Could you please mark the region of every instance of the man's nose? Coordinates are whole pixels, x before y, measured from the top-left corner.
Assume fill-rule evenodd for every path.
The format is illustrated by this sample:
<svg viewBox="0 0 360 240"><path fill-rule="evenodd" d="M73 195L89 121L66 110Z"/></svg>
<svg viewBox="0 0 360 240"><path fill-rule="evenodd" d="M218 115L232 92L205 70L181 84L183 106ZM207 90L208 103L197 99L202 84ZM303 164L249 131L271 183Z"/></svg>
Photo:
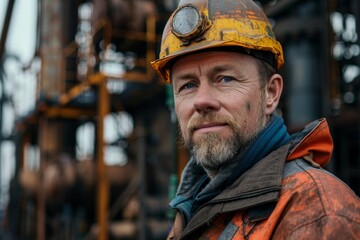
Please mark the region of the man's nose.
<svg viewBox="0 0 360 240"><path fill-rule="evenodd" d="M202 84L198 87L196 95L194 97L194 107L195 111L202 115L210 112L219 110L220 108L220 104L218 100L215 95L214 90L207 84Z"/></svg>

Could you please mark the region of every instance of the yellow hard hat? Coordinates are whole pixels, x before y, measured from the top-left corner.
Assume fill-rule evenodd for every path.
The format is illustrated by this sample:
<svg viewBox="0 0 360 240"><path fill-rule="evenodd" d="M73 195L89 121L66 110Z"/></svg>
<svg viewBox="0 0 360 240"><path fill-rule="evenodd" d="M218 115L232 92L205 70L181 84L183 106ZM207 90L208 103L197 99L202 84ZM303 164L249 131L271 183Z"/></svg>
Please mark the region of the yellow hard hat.
<svg viewBox="0 0 360 240"><path fill-rule="evenodd" d="M269 52L273 56L275 69L279 69L284 64L283 53L281 45L276 39L269 21L259 6L251 0L181 0L178 7L173 13L166 24L162 37L161 48L158 60L153 61L151 64L154 69L165 82L170 82L170 76L169 61L186 54L211 48L228 47L241 47L252 56L252 52Z"/></svg>

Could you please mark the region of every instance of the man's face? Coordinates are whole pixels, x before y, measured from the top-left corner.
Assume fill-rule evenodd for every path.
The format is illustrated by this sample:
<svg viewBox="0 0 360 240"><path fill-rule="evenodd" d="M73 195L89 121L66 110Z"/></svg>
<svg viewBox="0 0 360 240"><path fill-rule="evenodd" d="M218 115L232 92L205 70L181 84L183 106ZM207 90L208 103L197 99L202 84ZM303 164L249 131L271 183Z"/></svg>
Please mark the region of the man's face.
<svg viewBox="0 0 360 240"><path fill-rule="evenodd" d="M192 54L181 58L174 63L171 70L175 102L175 108L185 145L192 153L197 161L206 169L216 171L225 163L233 159L236 153L244 148L259 132L266 125L265 106L266 92L265 87L261 88L255 59L244 54L229 52L214 51Z"/></svg>

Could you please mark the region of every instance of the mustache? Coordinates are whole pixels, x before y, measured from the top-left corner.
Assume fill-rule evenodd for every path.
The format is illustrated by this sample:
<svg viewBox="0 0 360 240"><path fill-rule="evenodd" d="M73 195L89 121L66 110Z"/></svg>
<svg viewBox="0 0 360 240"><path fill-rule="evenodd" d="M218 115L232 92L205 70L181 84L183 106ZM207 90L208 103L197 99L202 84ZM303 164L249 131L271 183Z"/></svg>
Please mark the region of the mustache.
<svg viewBox="0 0 360 240"><path fill-rule="evenodd" d="M236 125L237 125L235 120L232 116L228 116L212 114L207 114L209 115L193 117L189 120L187 127L188 132L191 133L192 133L202 125L205 124L225 124L229 125L232 129L236 129Z"/></svg>

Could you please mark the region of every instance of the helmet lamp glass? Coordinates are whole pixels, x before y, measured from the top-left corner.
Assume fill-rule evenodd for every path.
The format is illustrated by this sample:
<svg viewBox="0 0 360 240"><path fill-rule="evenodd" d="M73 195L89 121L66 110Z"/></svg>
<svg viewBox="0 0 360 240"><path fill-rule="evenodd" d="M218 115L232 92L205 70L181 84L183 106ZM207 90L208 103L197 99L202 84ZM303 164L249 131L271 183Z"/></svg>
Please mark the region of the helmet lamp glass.
<svg viewBox="0 0 360 240"><path fill-rule="evenodd" d="M175 34L179 37L186 38L186 37L190 37L195 33L197 33L197 29L201 24L201 19L200 15L198 11L195 7L190 6L186 6L178 10L175 14L173 18L172 25L172 29Z"/></svg>

